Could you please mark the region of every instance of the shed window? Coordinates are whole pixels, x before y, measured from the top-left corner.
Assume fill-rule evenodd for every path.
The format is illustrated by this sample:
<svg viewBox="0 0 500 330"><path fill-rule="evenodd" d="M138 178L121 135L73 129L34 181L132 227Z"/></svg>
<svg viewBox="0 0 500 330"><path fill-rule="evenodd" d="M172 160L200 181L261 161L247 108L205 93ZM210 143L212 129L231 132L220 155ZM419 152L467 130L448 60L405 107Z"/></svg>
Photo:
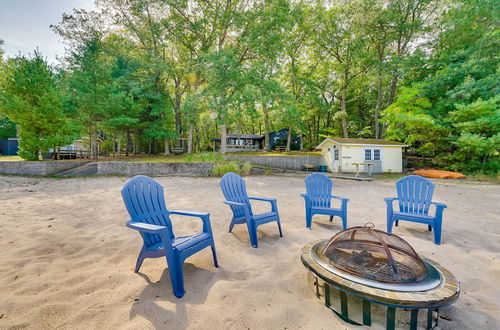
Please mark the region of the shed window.
<svg viewBox="0 0 500 330"><path fill-rule="evenodd" d="M365 149L365 158L364 156L365 161L380 161L381 159L381 150L379 149Z"/></svg>
<svg viewBox="0 0 500 330"><path fill-rule="evenodd" d="M339 160L339 150L338 148L334 148L334 160Z"/></svg>
<svg viewBox="0 0 500 330"><path fill-rule="evenodd" d="M365 160L371 160L371 158L372 150L370 149L365 149Z"/></svg>

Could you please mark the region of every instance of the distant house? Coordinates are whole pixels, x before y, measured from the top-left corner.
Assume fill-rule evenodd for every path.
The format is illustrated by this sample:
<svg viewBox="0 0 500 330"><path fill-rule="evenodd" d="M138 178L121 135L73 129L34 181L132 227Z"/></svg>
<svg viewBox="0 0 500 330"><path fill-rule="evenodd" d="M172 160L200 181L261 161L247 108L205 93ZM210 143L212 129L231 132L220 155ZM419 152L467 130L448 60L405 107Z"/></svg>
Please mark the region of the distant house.
<svg viewBox="0 0 500 330"><path fill-rule="evenodd" d="M264 135L242 134L228 134L226 142L227 142L227 152L240 152L255 151L263 149L264 139ZM214 151L220 150L221 138L212 138Z"/></svg>
<svg viewBox="0 0 500 330"><path fill-rule="evenodd" d="M398 173L402 172L402 149L407 146L402 143L388 140L378 139L346 138L327 138L315 148L320 149L330 172L355 173L357 168L355 164L366 164L370 163L372 165L359 165L364 172L368 172L369 166L371 166L374 173L381 172L391 172Z"/></svg>
<svg viewBox="0 0 500 330"><path fill-rule="evenodd" d="M288 133L288 128L284 128L280 130L275 132L271 132L269 135L270 149L274 149L278 146L285 146L287 145ZM292 134L292 137L290 147L291 150L301 150L301 138L298 136Z"/></svg>
<svg viewBox="0 0 500 330"><path fill-rule="evenodd" d="M11 155L17 155L18 151L18 144L19 138L10 138L6 139L0 140L0 155L4 156Z"/></svg>

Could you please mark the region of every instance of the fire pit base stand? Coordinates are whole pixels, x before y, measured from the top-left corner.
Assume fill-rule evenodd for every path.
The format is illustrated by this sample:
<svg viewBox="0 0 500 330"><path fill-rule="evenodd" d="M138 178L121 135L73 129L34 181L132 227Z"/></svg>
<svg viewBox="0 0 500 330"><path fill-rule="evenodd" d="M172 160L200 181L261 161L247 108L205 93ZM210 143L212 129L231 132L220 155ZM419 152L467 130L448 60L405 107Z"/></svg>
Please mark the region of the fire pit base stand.
<svg viewBox="0 0 500 330"><path fill-rule="evenodd" d="M361 325L372 326L372 303L378 305L378 309L386 308L386 329L391 330L396 329L396 314L397 310L401 320L406 318L403 314L407 314L406 319L408 321L410 330L416 330L418 327L419 314L423 316L419 309L423 309L426 313L426 329L432 329L438 325L439 315L439 308L402 308L398 306L385 305L378 302L368 300L357 297L336 288L321 280L314 276L312 284L315 288L317 297L324 301L325 306L332 310L339 318L348 323L361 326ZM350 319L356 317L349 314L349 302L355 299L361 300L362 319L358 320ZM340 306L340 309L331 302L337 301ZM355 308L355 311L360 309Z"/></svg>

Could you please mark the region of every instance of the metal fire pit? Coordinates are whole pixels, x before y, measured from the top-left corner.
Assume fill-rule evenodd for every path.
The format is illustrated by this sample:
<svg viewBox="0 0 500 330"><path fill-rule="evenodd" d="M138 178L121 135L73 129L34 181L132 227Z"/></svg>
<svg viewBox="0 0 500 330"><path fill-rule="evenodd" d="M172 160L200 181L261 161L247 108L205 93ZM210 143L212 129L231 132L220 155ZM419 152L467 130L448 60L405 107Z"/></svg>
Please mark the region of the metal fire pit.
<svg viewBox="0 0 500 330"><path fill-rule="evenodd" d="M359 245L355 244L355 236L366 238L362 233L366 230L373 234L374 229L362 227L353 227L336 235L330 240L319 240L311 242L302 248L302 262L309 272L309 278L318 298L324 300L325 305L345 321L357 325L372 325L372 309L380 313L381 308L386 308L386 329L396 329L396 318L408 324L410 329L416 329L419 322L419 314L426 313L426 320L422 321L427 329L431 329L437 325L439 317L439 308L453 303L458 299L460 292L460 284L451 273L437 263L427 258L420 258L407 242L396 236L378 231L381 239L389 250L389 261L383 256L376 240L362 239ZM345 242L346 237L353 238L351 242ZM352 235L353 230L362 231ZM337 244L339 236L341 244Z"/></svg>

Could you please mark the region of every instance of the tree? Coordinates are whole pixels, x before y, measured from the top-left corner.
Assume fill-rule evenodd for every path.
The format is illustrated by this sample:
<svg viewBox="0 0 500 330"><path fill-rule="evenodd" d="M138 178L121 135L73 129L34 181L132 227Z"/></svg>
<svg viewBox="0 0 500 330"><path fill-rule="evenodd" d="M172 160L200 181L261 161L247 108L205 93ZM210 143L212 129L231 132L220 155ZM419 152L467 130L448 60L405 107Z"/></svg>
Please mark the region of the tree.
<svg viewBox="0 0 500 330"><path fill-rule="evenodd" d="M39 152L46 152L51 148L55 151L61 146L71 143L77 136L79 128L66 112L64 107L63 96L60 91L58 80L53 70L37 50L32 57L19 56L9 60L5 66L0 83L0 113L4 115L17 124L20 129L19 155L25 159L32 160L38 160Z"/></svg>

